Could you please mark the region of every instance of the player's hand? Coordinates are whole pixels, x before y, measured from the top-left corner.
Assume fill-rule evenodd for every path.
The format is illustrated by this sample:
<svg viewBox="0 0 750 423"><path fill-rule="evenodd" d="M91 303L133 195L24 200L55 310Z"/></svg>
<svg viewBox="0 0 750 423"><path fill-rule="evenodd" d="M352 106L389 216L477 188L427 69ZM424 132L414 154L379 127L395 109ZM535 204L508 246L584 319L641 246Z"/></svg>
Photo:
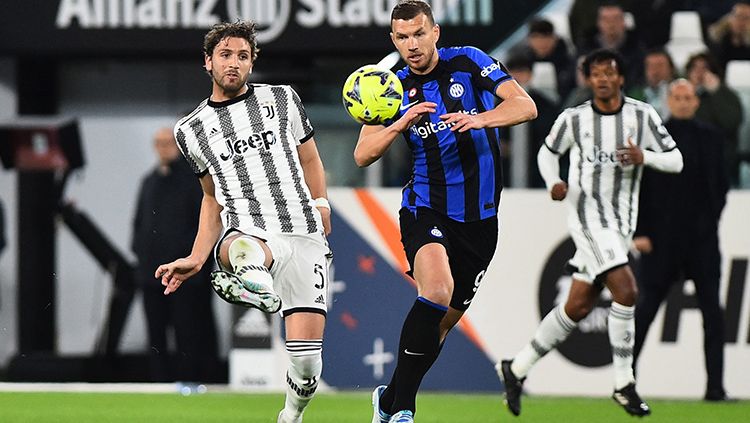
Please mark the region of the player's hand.
<svg viewBox="0 0 750 423"><path fill-rule="evenodd" d="M409 107L397 121L393 125L398 132L406 132L412 125L416 124L422 115L430 113L435 113L436 111L437 104L433 102L419 102Z"/></svg>
<svg viewBox="0 0 750 423"><path fill-rule="evenodd" d="M653 250L653 246L651 241L648 236L638 236L633 238L633 247L638 251L644 254L650 254Z"/></svg>
<svg viewBox="0 0 750 423"><path fill-rule="evenodd" d="M555 201L561 201L565 199L568 191L568 186L566 182L557 182L552 188L550 192L551 198Z"/></svg>
<svg viewBox="0 0 750 423"><path fill-rule="evenodd" d="M160 265L155 272L155 278L161 278L161 284L166 287L164 291L164 295L168 295L178 289L183 282L201 270L202 264L197 260L190 257L181 258L170 263Z"/></svg>
<svg viewBox="0 0 750 423"><path fill-rule="evenodd" d="M473 115L457 112L452 113L447 113L440 116L441 119L449 126L451 131L464 132L471 129L481 129L485 127L484 121L477 115Z"/></svg>
<svg viewBox="0 0 750 423"><path fill-rule="evenodd" d="M327 237L331 232L331 212L330 208L326 207L316 207L320 213L324 229L324 233Z"/></svg>
<svg viewBox="0 0 750 423"><path fill-rule="evenodd" d="M634 165L638 165L643 164L643 152L638 146L634 144L632 138L628 138L628 145L617 149L616 154L617 159L622 166Z"/></svg>

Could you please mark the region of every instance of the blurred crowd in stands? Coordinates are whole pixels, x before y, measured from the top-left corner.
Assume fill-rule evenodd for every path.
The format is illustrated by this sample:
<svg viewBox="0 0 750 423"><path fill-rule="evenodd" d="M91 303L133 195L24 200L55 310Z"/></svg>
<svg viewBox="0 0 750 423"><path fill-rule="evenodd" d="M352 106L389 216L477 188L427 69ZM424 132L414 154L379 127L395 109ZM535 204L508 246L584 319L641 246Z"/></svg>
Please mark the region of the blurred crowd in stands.
<svg viewBox="0 0 750 423"><path fill-rule="evenodd" d="M750 117L750 0L624 0L620 1L574 0L568 16L539 16L528 22L528 33L523 40L509 49L503 62L516 80L527 89L537 103L539 118L530 124L528 156L529 170L528 187L544 187L535 165L536 154L557 115L562 109L580 104L591 97L579 70L581 58L594 49L611 48L621 53L626 60L625 95L654 105L664 121L670 117L666 102L668 84L677 78L686 78L696 87L700 102L696 117L718 129L723 136L726 171L733 187L741 186L741 162L750 167ZM506 130L503 141L506 158L511 154L512 132ZM506 171L506 185L515 186L511 173Z"/></svg>

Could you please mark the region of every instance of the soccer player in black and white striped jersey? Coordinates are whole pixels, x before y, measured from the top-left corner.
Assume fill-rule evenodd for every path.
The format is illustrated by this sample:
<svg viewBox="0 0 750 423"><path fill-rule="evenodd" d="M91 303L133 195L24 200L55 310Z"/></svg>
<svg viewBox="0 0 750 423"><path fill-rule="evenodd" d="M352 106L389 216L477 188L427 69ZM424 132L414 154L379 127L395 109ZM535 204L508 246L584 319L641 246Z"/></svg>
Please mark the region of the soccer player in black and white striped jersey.
<svg viewBox="0 0 750 423"><path fill-rule="evenodd" d="M532 340L511 360L503 360L496 367L506 386L506 403L512 414L519 415L522 383L532 366L543 356L567 338L581 320L591 312L605 286L611 291L612 302L608 318L608 332L613 354L615 377L613 399L630 414L641 416L650 414L649 406L637 395L632 367L634 339L634 311L637 294L636 282L628 263L628 255L637 221L639 188L643 165L665 172L680 172L683 165L682 155L651 105L622 96L624 73L623 60L615 51L597 50L588 55L582 65L584 74L593 92L594 98L579 106L567 109L559 116L538 155L538 166L553 200L560 201L567 198L569 211L568 226L576 247L576 253L569 263L574 270L572 283L566 303L558 305L542 320ZM560 180L559 155L570 149L569 183Z"/></svg>
<svg viewBox="0 0 750 423"><path fill-rule="evenodd" d="M198 177L203 190L199 227L190 256L159 266L155 273L165 287L165 295L173 292L190 277L201 269L213 251L220 270L212 273L212 288L226 301L274 313L281 310L284 320L290 362L286 376L287 388L285 406L278 415L278 423L302 423L302 414L315 393L322 370L322 340L327 309L329 270L331 253L325 236L330 232L330 207L327 200L324 169L313 138L313 129L297 94L291 87L247 83L258 52L255 23L250 22L218 23L206 35L204 41L205 68L212 80L212 94L191 113L179 121L174 130L179 148Z"/></svg>

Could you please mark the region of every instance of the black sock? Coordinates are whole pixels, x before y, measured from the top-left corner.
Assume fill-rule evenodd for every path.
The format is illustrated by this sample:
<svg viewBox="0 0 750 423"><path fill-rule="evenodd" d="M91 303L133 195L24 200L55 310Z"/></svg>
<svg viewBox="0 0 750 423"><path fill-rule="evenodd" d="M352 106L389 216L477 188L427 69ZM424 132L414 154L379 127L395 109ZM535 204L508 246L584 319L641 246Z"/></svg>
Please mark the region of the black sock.
<svg viewBox="0 0 750 423"><path fill-rule="evenodd" d="M448 308L431 302L423 297L418 297L406 318L401 333L397 365L390 383L381 397L381 409L390 414L403 410L415 411L415 402L418 389L424 376L437 358L442 347L440 343L440 323Z"/></svg>

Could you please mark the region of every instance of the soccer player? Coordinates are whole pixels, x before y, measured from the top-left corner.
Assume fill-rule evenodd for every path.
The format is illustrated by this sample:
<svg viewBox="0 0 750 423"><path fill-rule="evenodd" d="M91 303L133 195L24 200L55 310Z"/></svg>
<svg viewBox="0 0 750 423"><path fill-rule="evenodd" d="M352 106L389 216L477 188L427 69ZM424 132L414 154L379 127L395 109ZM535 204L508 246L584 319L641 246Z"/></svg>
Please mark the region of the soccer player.
<svg viewBox="0 0 750 423"><path fill-rule="evenodd" d="M397 73L405 92L400 111L387 126L363 126L354 153L354 159L359 166L368 166L380 157L402 133L413 154L412 177L403 190L400 224L403 244L417 288L417 298L405 319L400 338L397 366L388 386L378 386L373 393L373 422L409 423L414 421L415 399L421 380L438 356L445 336L469 307L496 248L498 232L498 209L502 180L498 127L520 123L536 117L536 107L530 96L504 71L504 66L481 51L471 47L437 48L441 28L435 24L430 6L422 0L405 0L396 4L391 15L391 40L408 65ZM504 100L495 108L497 97Z"/></svg>
<svg viewBox="0 0 750 423"><path fill-rule="evenodd" d="M179 121L174 130L180 149L200 181L203 191L198 230L190 256L159 266L155 273L165 287L164 294L170 294L204 266L212 251L220 269L212 274L212 283L219 296L229 302L256 308L268 313L283 312L290 363L286 376L287 385L285 405L278 417L278 423L301 423L303 412L315 393L322 370L322 340L327 308L330 252L326 237L330 230L330 207L327 200L324 170L313 136L313 129L297 94L291 87L247 83L258 53L255 24L251 22L215 24L203 39L205 68L212 79L212 93L193 112Z"/></svg>
<svg viewBox="0 0 750 423"><path fill-rule="evenodd" d="M579 106L567 109L560 114L537 156L538 166L554 201L568 200L568 226L577 250L569 265L574 270L572 285L566 302L557 306L543 319L532 339L512 360L502 360L496 368L506 387L506 405L515 416L521 412L520 396L523 382L532 366L542 357L564 340L593 308L603 288L607 287L613 296L608 321L608 333L612 349L615 377L613 399L632 415L643 416L650 414L650 409L637 393L632 369L634 332L634 307L637 295L636 281L628 264L628 253L637 221L639 185L644 165L665 172L680 172L683 165L682 155L652 106L623 96L624 73L623 58L612 50L596 50L588 55L582 64L583 72L593 92L593 98ZM569 182L560 180L559 156L569 149L570 153Z"/></svg>

